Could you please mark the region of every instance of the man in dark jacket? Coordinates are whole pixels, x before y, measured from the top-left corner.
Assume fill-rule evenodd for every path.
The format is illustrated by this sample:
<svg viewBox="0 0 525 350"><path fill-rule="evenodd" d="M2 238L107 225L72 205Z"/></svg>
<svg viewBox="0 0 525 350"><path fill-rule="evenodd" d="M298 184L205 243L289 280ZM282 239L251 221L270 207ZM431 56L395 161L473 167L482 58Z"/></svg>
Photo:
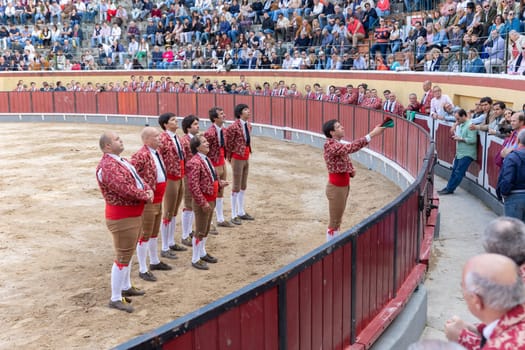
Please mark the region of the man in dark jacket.
<svg viewBox="0 0 525 350"><path fill-rule="evenodd" d="M497 192L498 198L505 200L504 201L504 210L505 216L515 217L525 222L525 132L523 131L518 134L518 139L519 143L518 148L514 150L505 157L498 179Z"/></svg>

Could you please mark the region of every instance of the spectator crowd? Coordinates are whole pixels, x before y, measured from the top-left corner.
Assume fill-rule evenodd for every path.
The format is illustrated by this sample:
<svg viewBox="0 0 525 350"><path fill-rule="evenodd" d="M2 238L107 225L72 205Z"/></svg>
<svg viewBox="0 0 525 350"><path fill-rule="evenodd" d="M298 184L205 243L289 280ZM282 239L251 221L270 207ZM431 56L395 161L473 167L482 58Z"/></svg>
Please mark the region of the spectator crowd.
<svg viewBox="0 0 525 350"><path fill-rule="evenodd" d="M424 1L406 0L402 3L385 0L252 0L186 0L174 1L134 0L130 3L101 0L55 0L47 1L25 0L1 0L0 5L0 71L127 69L212 69L223 70L240 69L399 70L521 74L525 71L524 48L525 0L441 1Z"/></svg>

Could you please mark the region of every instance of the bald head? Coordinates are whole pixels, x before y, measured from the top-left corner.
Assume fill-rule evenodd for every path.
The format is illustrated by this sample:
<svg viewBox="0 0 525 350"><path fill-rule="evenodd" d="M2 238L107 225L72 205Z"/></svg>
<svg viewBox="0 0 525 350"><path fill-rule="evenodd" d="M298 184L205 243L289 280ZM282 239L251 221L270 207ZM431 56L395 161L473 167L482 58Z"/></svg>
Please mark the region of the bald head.
<svg viewBox="0 0 525 350"><path fill-rule="evenodd" d="M463 286L466 291L474 294L483 300L483 306L489 309L501 311L506 311L525 301L524 289L518 266L510 258L497 254L483 254L470 258L465 265L463 272Z"/></svg>
<svg viewBox="0 0 525 350"><path fill-rule="evenodd" d="M510 217L498 217L490 222L487 226L483 234L483 245L487 253L501 254L510 258L518 265L525 264L525 223L518 219Z"/></svg>
<svg viewBox="0 0 525 350"><path fill-rule="evenodd" d="M144 145L148 146L154 149L158 148L160 139L159 137L160 135L160 131L153 127L146 127L142 130L141 134L141 138Z"/></svg>
<svg viewBox="0 0 525 350"><path fill-rule="evenodd" d="M99 140L99 146L101 150L105 153L120 155L124 149L123 142L118 135L114 132L110 131L105 131L101 136Z"/></svg>

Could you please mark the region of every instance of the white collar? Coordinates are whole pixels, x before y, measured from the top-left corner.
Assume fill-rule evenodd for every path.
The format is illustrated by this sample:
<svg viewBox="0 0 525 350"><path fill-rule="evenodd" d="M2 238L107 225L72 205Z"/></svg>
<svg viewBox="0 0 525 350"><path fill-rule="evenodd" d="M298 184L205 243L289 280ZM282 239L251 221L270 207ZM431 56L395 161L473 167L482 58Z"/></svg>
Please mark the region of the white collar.
<svg viewBox="0 0 525 350"><path fill-rule="evenodd" d="M496 320L485 326L482 332L484 337L488 340L496 327L499 321L499 319L496 319Z"/></svg>

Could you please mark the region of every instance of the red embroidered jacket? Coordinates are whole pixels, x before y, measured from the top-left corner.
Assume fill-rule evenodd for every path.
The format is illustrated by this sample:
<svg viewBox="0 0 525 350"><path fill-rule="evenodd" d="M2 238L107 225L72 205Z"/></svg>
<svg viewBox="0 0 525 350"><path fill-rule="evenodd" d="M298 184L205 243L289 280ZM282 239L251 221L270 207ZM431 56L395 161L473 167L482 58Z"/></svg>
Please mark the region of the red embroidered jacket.
<svg viewBox="0 0 525 350"><path fill-rule="evenodd" d="M425 94L423 94L423 95L420 108L420 112L424 114L429 114L430 112L431 101L433 97L433 93L431 89L430 91L429 89L427 97L425 99Z"/></svg>
<svg viewBox="0 0 525 350"><path fill-rule="evenodd" d="M214 186L214 181L208 166L201 156L196 155L189 161L188 187L193 198L200 207L204 207L208 201L205 196L210 197L216 195L216 189L219 188Z"/></svg>
<svg viewBox="0 0 525 350"><path fill-rule="evenodd" d="M167 132L163 132L160 137L160 144L158 150L164 162L165 168L166 168L167 176L176 180L181 179L184 175L184 170L180 163L183 163L179 157L177 147L174 140ZM179 143L181 143L180 140L179 138Z"/></svg>
<svg viewBox="0 0 525 350"><path fill-rule="evenodd" d="M144 189L138 189L134 176L126 166L121 164L108 154L104 154L96 169L97 180L104 199L108 205L117 206L139 206L144 204L148 199L146 191L151 189L149 185L144 182Z"/></svg>
<svg viewBox="0 0 525 350"><path fill-rule="evenodd" d="M358 96L358 92L356 91L351 91L349 92L348 92L343 96L342 103L345 104L357 104Z"/></svg>
<svg viewBox="0 0 525 350"><path fill-rule="evenodd" d="M387 110L386 107L388 106L387 103L388 102L385 102L383 107L385 111L391 112L392 113L401 117L403 117L405 109L403 105L397 101L396 100L394 107Z"/></svg>
<svg viewBox="0 0 525 350"><path fill-rule="evenodd" d="M145 145L132 155L131 162L143 180L155 191L157 186L157 170L155 161L148 147ZM163 157L159 154L161 159Z"/></svg>
<svg viewBox="0 0 525 350"><path fill-rule="evenodd" d="M231 160L233 153L243 158L246 153L247 146L243 131L243 126L239 118L235 122L226 129L225 138L226 148L225 146L226 155L227 160ZM252 125L248 124L248 128L251 133L251 126Z"/></svg>
<svg viewBox="0 0 525 350"><path fill-rule="evenodd" d="M213 123L209 128L204 134L204 135L207 140L209 144L209 151L207 155L209 159L210 159L214 166L219 166L224 165L224 149L225 145L221 146L219 144L219 137L217 131L217 129ZM222 134L226 144L226 128L222 128ZM222 147L222 155L221 153L221 149Z"/></svg>
<svg viewBox="0 0 525 350"><path fill-rule="evenodd" d="M328 138L324 146L324 158L329 173L333 174L342 173L353 173L353 165L348 154L356 152L369 144L364 136L348 144L344 144L332 138Z"/></svg>
<svg viewBox="0 0 525 350"><path fill-rule="evenodd" d="M376 109L382 109L382 102L381 98L379 98L373 97L375 98L365 98L362 104L363 107L371 108Z"/></svg>
<svg viewBox="0 0 525 350"><path fill-rule="evenodd" d="M525 349L525 312L524 305L519 305L510 311L501 318L493 332L483 348L483 350L512 349ZM459 337L458 343L469 350L479 350L481 342L481 335L485 325L480 323L477 327L478 332L474 332L468 329L463 329ZM522 279L525 283L525 263L520 268Z"/></svg>
<svg viewBox="0 0 525 350"><path fill-rule="evenodd" d="M523 350L525 349L525 305L518 305L501 317L496 327L482 349L485 350L498 350L502 349ZM479 333L475 333L464 329L460 335L459 343L467 349L470 350L476 350L480 349L481 335L485 325L480 323L477 327Z"/></svg>

